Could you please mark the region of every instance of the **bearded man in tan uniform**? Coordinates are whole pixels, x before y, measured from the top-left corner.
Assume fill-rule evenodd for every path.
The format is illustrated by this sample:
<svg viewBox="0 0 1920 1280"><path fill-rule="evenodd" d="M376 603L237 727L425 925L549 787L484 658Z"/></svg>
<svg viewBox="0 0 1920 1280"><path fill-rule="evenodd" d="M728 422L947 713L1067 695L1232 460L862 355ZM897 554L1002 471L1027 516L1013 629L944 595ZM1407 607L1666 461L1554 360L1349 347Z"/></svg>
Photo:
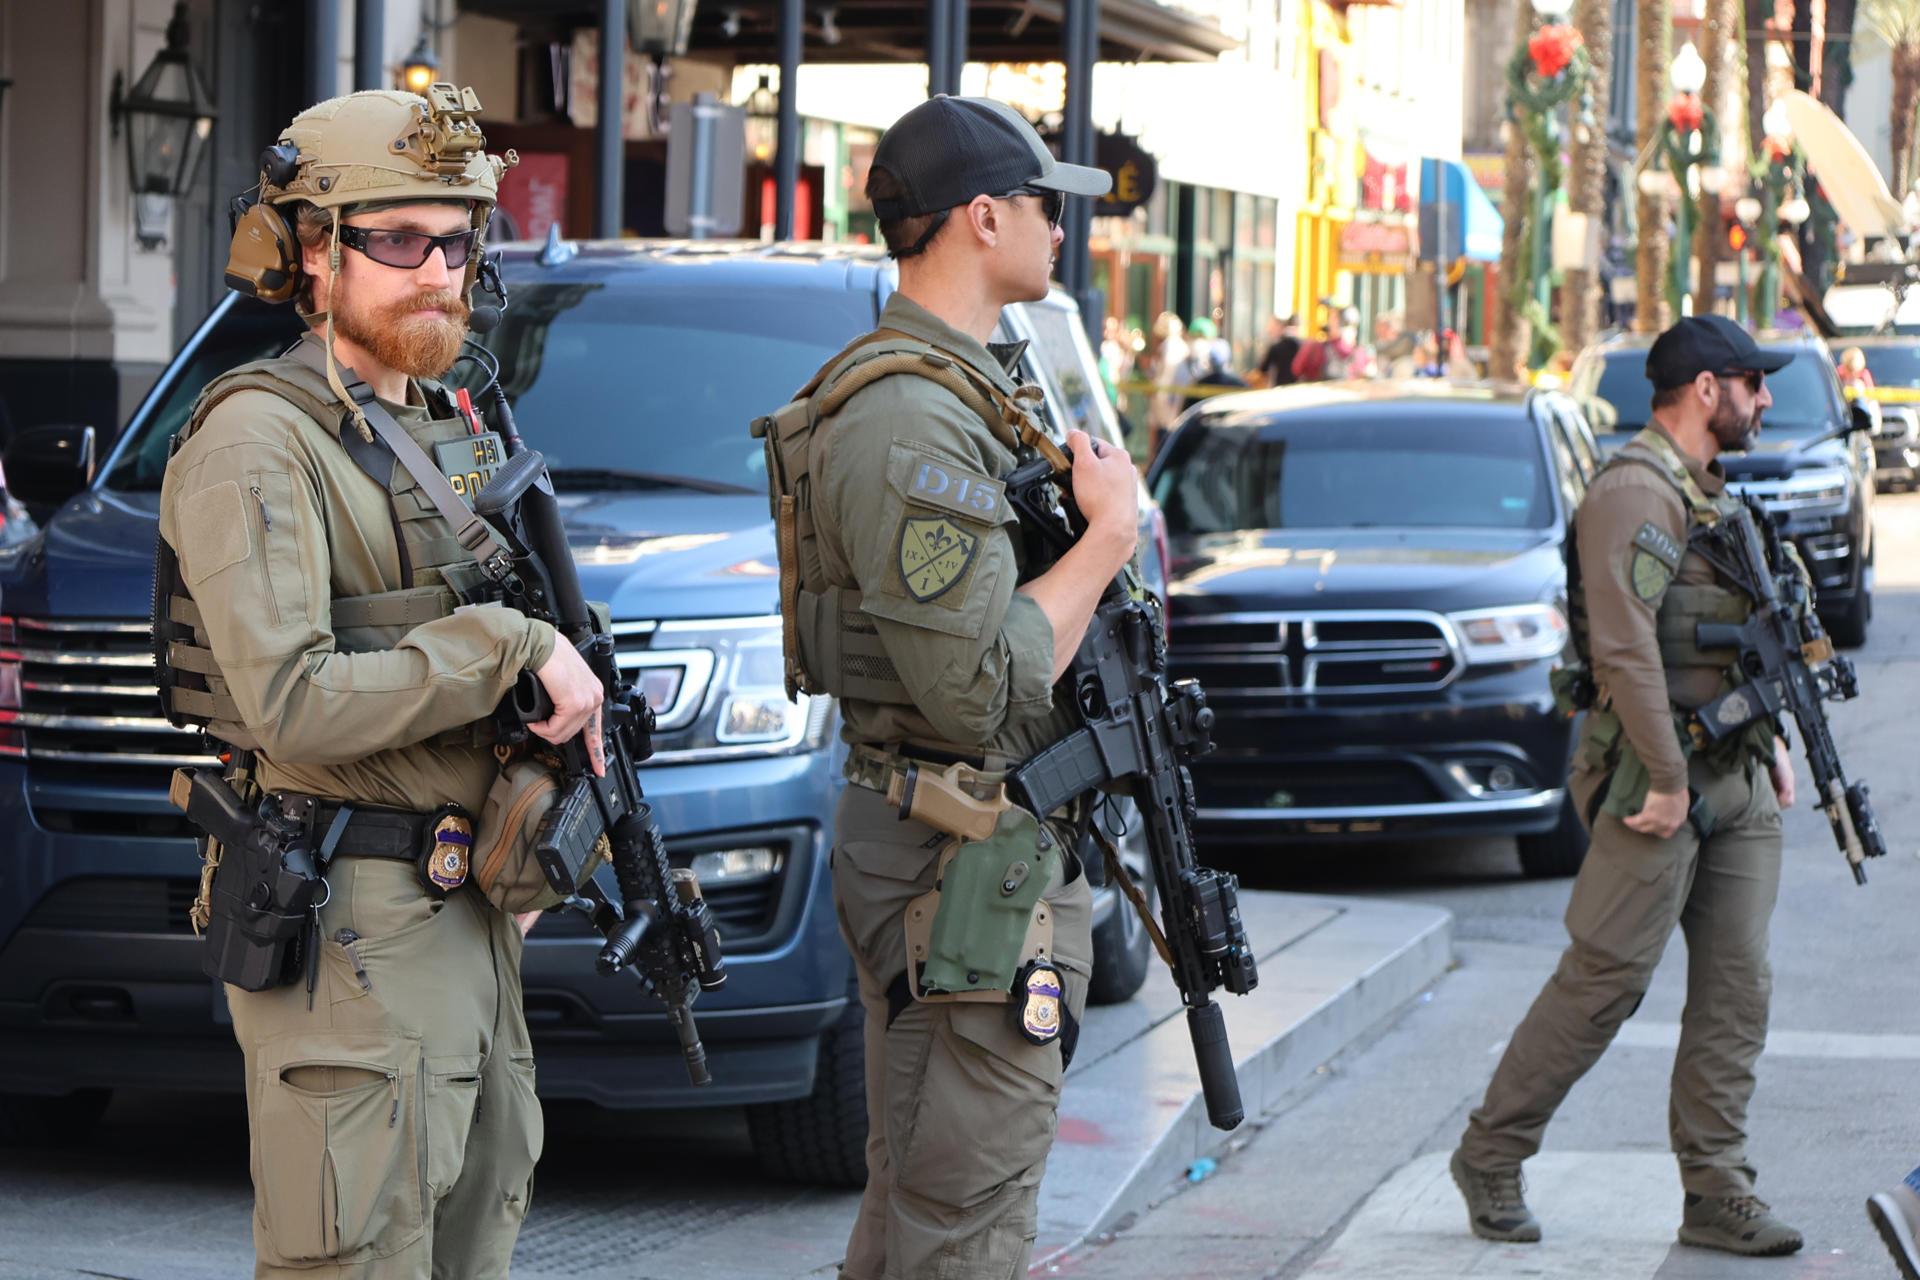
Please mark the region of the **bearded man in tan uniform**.
<svg viewBox="0 0 1920 1280"><path fill-rule="evenodd" d="M160 583L168 708L234 748L254 794L291 796L334 841L317 901L317 925L300 958L307 980L226 992L247 1070L258 1277L319 1276L363 1280L504 1277L527 1206L543 1133L520 989L521 927L470 880L458 855L427 868L423 852L470 852L471 822L506 769L486 722L523 671L535 673L555 711L532 732L562 743L599 717L604 692L579 654L546 625L500 604L458 606L479 583L472 551L394 452L378 453L369 417L386 414L424 451L449 443L470 458L478 424L459 415L437 384L459 353L482 239L504 162L482 152L473 94L436 84L431 99L378 90L327 101L301 113L264 157L260 199L238 222L228 284L269 301L294 296L314 330L287 355L223 375L202 396L164 476L159 531L178 568ZM457 843L437 842L435 819L463 813L468 827Z"/></svg>
<svg viewBox="0 0 1920 1280"><path fill-rule="evenodd" d="M1522 1198L1520 1164L1536 1152L1555 1109L1638 1007L1676 923L1687 937L1688 992L1671 1087L1670 1134L1685 1191L1680 1242L1753 1256L1798 1251L1803 1239L1757 1198L1745 1148L1746 1111L1765 1038L1769 993L1768 926L1777 893L1781 850L1780 810L1793 802L1792 768L1771 718L1710 751L1695 751L1684 717L1737 679L1728 654L1706 654L1693 643L1696 622L1741 620L1753 605L1747 594L1725 584L1689 541L1733 504L1715 454L1750 447L1771 398L1763 379L1792 358L1762 353L1743 329L1717 315L1686 318L1659 336L1648 353L1647 374L1655 389L1652 424L1616 455L1593 483L1579 511L1569 582L1575 648L1588 669L1595 695L1574 700L1588 708L1568 788L1592 832L1592 846L1574 884L1565 922L1572 942L1512 1039L1451 1163L1475 1234L1496 1241L1538 1242L1542 1231Z"/></svg>

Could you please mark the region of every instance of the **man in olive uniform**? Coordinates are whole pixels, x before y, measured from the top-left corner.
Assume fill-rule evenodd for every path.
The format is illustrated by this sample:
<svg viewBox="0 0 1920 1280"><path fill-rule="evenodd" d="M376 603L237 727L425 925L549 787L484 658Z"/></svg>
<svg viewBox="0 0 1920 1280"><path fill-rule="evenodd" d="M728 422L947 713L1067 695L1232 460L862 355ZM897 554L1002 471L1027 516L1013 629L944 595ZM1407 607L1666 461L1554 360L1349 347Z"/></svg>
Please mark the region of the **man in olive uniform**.
<svg viewBox="0 0 1920 1280"><path fill-rule="evenodd" d="M474 579L476 560L393 452L356 460L374 441L344 390L363 381L376 398L363 415L388 414L421 449L467 438L479 425L457 415L433 379L449 370L462 342L476 260L504 162L482 153L472 94L435 85L436 102L397 92L364 92L318 104L294 118L262 180L261 206L240 220L227 280L261 296L295 293L314 330L289 356L243 367L205 392L163 480L159 532L179 562L171 618L191 624L191 637L169 647L169 666L204 677L197 692L175 690L173 704L246 753L258 791L316 798L317 829L335 837L307 981L226 993L247 1070L258 1277L506 1277L543 1136L520 988L521 930L470 883L457 856L427 877L419 857L437 832L465 842L473 832L429 826L429 815L477 814L501 767L481 727L523 671L535 672L556 709L534 732L563 742L599 714L603 693L584 661L546 625L504 606L458 608L450 585Z"/></svg>
<svg viewBox="0 0 1920 1280"><path fill-rule="evenodd" d="M1023 1274L1036 1232L1037 1198L1074 1026L1084 1004L1091 958L1090 891L1061 822L1039 837L1040 913L1049 912L1056 1001L1023 1026L1013 991L922 991L923 967L909 964L907 918L941 882L951 833L910 817L910 771L925 795L934 775L957 763L966 794L991 799L1004 770L1077 727L1072 702L1055 692L1104 587L1135 553L1138 480L1126 453L1071 432L1072 491L1089 524L1085 536L1044 573L1032 573L1001 481L1013 467L1032 396L1009 376L1020 349L987 345L1005 304L1046 296L1064 195L1104 194L1111 180L1100 171L1055 163L1029 124L997 101L939 96L907 112L878 142L867 189L901 276L879 328L834 359L768 427L777 507L798 495L798 526L783 518L783 574L797 685L839 695L851 754L835 821L834 884L841 929L854 957L865 1015L869 1179L841 1274L851 1280L1003 1280ZM1030 864L1019 860L991 888L1011 894Z"/></svg>
<svg viewBox="0 0 1920 1280"><path fill-rule="evenodd" d="M1741 621L1753 608L1749 595L1727 584L1689 543L1734 505L1714 455L1751 446L1771 398L1763 379L1791 358L1762 353L1740 327L1716 315L1685 318L1655 340L1645 367L1654 389L1652 422L1602 470L1580 508L1569 581L1575 646L1594 688L1569 782L1569 792L1592 832L1592 846L1573 887L1565 922L1571 939L1556 971L1516 1030L1451 1163L1475 1234L1497 1241L1538 1241L1541 1229L1523 1201L1520 1171L1568 1090L1601 1056L1623 1021L1636 1010L1676 923L1687 937L1688 992L1671 1084L1670 1135L1685 1192L1680 1242L1744 1254L1777 1255L1799 1250L1803 1239L1756 1197L1745 1145L1746 1113L1765 1036L1771 980L1766 951L1781 857L1780 809L1793 801L1792 769L1771 717L1709 750L1695 750L1684 717L1738 680L1725 653L1703 653L1692 641L1698 621Z"/></svg>

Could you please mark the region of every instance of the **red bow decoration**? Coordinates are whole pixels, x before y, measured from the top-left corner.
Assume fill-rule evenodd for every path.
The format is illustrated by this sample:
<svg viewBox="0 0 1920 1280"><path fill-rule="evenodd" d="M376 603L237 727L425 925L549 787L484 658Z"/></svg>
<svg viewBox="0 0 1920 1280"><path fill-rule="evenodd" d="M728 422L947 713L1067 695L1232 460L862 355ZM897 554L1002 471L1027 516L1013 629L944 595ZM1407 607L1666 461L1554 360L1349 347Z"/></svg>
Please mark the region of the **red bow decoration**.
<svg viewBox="0 0 1920 1280"><path fill-rule="evenodd" d="M1689 133L1699 130L1704 122L1705 111L1700 96L1693 94L1679 94L1672 99L1667 108L1667 117L1671 124L1682 133Z"/></svg>
<svg viewBox="0 0 1920 1280"><path fill-rule="evenodd" d="M1528 50L1540 77L1550 80L1559 75L1571 62L1575 53L1583 44L1583 39L1577 28L1566 24L1555 24L1541 27L1529 37Z"/></svg>
<svg viewBox="0 0 1920 1280"><path fill-rule="evenodd" d="M1771 162L1778 163L1786 161L1791 156L1792 144L1790 140L1772 137L1767 137L1765 141L1766 152Z"/></svg>

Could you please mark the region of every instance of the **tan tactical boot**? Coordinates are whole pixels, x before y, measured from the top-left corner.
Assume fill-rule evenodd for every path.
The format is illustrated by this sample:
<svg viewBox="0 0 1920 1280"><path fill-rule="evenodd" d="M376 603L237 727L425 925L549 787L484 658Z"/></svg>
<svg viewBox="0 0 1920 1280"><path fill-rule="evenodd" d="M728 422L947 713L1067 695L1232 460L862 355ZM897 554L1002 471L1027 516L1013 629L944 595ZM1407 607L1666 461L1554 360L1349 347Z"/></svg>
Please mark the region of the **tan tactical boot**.
<svg viewBox="0 0 1920 1280"><path fill-rule="evenodd" d="M1804 1245L1800 1232L1773 1216L1768 1205L1752 1195L1737 1197L1703 1197L1688 1192L1684 1199L1683 1222L1677 1237L1682 1244L1718 1249L1749 1256L1780 1256L1796 1252Z"/></svg>
<svg viewBox="0 0 1920 1280"><path fill-rule="evenodd" d="M1485 1171L1467 1165L1461 1153L1457 1150L1450 1160L1450 1172L1467 1205L1470 1227L1475 1235L1485 1239L1504 1242L1539 1242L1542 1229L1525 1204L1521 1170Z"/></svg>

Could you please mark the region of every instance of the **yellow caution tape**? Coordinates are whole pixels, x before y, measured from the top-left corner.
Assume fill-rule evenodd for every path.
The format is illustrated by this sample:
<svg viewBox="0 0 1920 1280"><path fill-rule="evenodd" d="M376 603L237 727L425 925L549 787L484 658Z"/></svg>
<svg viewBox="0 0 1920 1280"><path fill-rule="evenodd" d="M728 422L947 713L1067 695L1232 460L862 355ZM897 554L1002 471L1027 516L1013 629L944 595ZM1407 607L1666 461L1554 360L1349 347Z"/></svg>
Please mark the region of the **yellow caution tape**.
<svg viewBox="0 0 1920 1280"><path fill-rule="evenodd" d="M1863 392L1861 388L1851 386L1843 387L1843 392L1849 400L1858 399L1863 393L1870 398L1883 403L1900 404L1920 403L1920 389L1893 387L1876 387Z"/></svg>

